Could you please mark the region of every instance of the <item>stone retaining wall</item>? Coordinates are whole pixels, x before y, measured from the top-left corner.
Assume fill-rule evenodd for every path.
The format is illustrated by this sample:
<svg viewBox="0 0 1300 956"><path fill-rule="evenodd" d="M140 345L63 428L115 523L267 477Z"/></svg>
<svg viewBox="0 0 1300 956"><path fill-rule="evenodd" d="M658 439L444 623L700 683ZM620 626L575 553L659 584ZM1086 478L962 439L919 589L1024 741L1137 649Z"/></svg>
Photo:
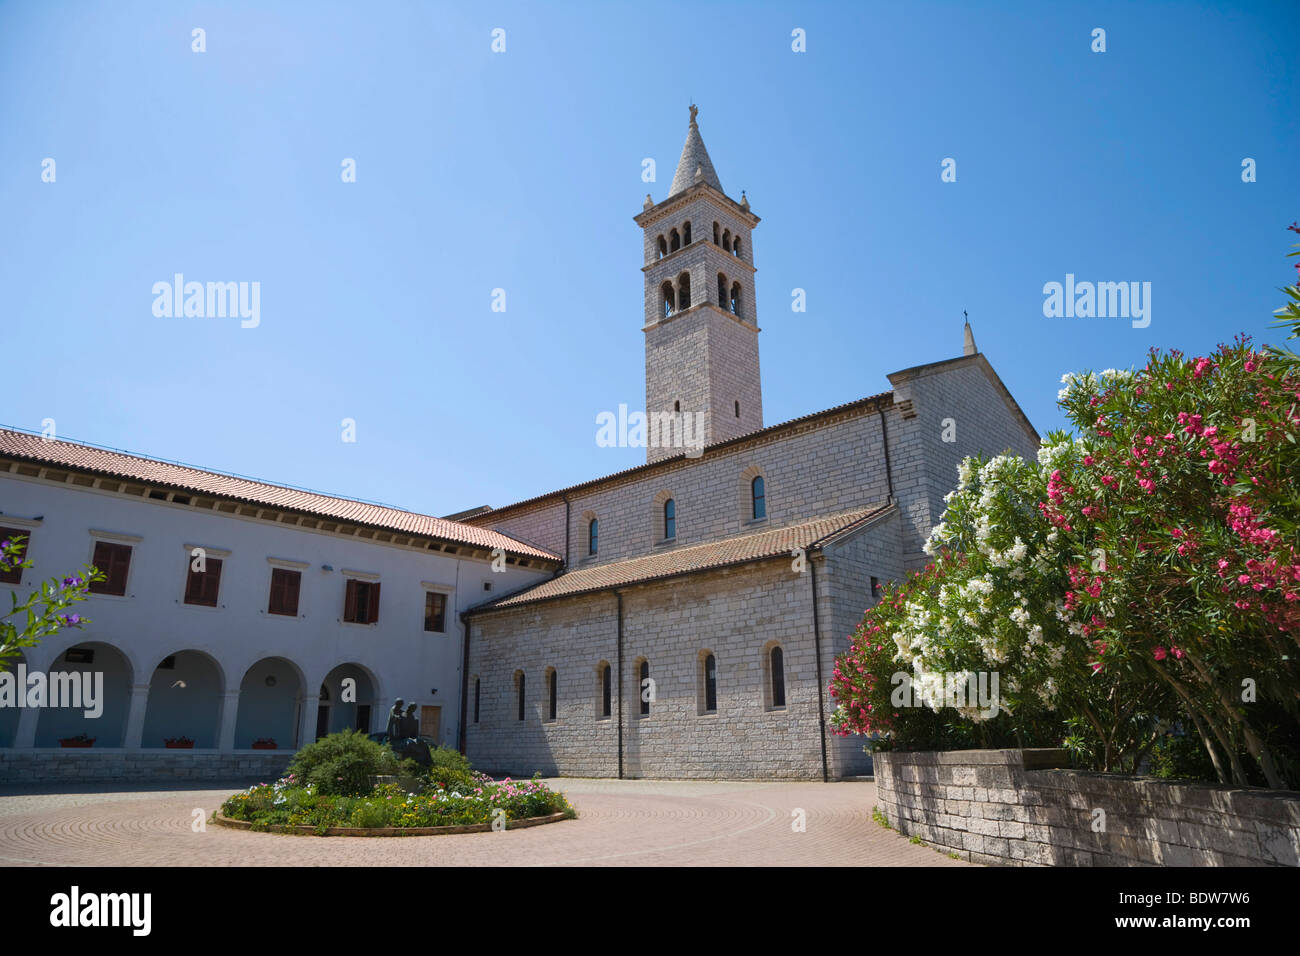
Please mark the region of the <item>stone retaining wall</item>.
<svg viewBox="0 0 1300 956"><path fill-rule="evenodd" d="M1071 771L1064 750L979 750L917 753L882 752L874 754L878 805L893 828L975 862L1002 865L1206 866L1300 865L1300 793L1174 782L1150 778Z"/></svg>
<svg viewBox="0 0 1300 956"><path fill-rule="evenodd" d="M293 757L293 751L237 751L224 753L189 750L142 751L47 748L22 750L0 750L0 784L19 784L57 782L72 783L120 782L127 783L171 782L186 780L237 780L258 778L271 782L281 775Z"/></svg>

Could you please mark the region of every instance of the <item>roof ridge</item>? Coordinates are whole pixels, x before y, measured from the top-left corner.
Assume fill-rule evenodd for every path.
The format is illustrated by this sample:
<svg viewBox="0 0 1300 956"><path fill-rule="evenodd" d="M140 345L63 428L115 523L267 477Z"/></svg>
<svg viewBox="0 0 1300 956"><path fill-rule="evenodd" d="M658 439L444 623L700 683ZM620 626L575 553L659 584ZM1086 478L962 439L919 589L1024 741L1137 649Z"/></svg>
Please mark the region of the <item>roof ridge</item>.
<svg viewBox="0 0 1300 956"><path fill-rule="evenodd" d="M422 513L374 499L342 495L284 482L272 481L235 472L201 466L173 459L152 456L85 440L68 437L46 439L41 432L16 426L0 423L0 431L8 431L28 437L37 438L47 444L59 444L77 448L89 448L93 450L152 464L162 464L204 475L213 475L245 481L273 488L286 489L342 501L361 503L409 514L427 516Z"/></svg>
<svg viewBox="0 0 1300 956"><path fill-rule="evenodd" d="M892 500L863 507L827 514L789 525L720 538L693 545L637 555L603 564L589 565L568 569L547 580L469 609L466 613L478 613L611 590L778 557L795 548L813 549L841 532L850 530L895 507ZM692 559L711 549L717 550L717 560L693 563ZM639 575L633 566L641 564L649 573ZM816 530L819 534L810 541L803 536ZM671 558L679 559L674 567ZM822 527L832 525L823 532Z"/></svg>
<svg viewBox="0 0 1300 956"><path fill-rule="evenodd" d="M51 439L30 431L0 425L0 454L52 468L106 475L122 481L184 490L193 494L246 502L261 507L313 515L343 524L378 528L403 535L436 538L458 545L482 549L500 548L512 554L562 562L561 554L519 540L503 532L361 499L343 497L212 470L65 439Z"/></svg>

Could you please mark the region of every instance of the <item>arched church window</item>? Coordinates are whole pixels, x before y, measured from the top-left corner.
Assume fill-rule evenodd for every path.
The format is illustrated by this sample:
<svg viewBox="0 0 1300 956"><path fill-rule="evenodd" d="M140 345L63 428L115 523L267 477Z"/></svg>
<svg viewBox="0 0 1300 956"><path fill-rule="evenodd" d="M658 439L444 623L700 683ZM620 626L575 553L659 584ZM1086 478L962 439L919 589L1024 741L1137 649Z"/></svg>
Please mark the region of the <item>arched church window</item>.
<svg viewBox="0 0 1300 956"><path fill-rule="evenodd" d="M716 662L714 655L708 653L703 660L704 700L704 711L709 714L717 711L717 685Z"/></svg>
<svg viewBox="0 0 1300 956"><path fill-rule="evenodd" d="M678 400L674 402L674 412L680 412L680 401Z"/></svg>
<svg viewBox="0 0 1300 956"><path fill-rule="evenodd" d="M678 283L678 293L677 298L679 310L684 310L690 307L691 301L690 273L684 271L679 278Z"/></svg>
<svg viewBox="0 0 1300 956"><path fill-rule="evenodd" d="M549 695L548 710L549 720L553 721L557 719L558 679L557 672L552 668L548 675L548 691Z"/></svg>
<svg viewBox="0 0 1300 956"><path fill-rule="evenodd" d="M738 418L740 417L740 404L737 399L735 402L735 417Z"/></svg>
<svg viewBox="0 0 1300 956"><path fill-rule="evenodd" d="M672 315L675 310L675 292L671 281L665 281L661 286L661 298L662 314L665 318Z"/></svg>
<svg viewBox="0 0 1300 956"><path fill-rule="evenodd" d="M762 475L755 477L751 484L752 516L755 520L766 517L765 496L765 484Z"/></svg>
<svg viewBox="0 0 1300 956"><path fill-rule="evenodd" d="M726 308L728 300L727 282L726 278L723 274L719 273L717 277L718 299L719 307Z"/></svg>
<svg viewBox="0 0 1300 956"><path fill-rule="evenodd" d="M481 680L477 677L475 680L474 707L474 723L479 723L480 719L481 687Z"/></svg>
<svg viewBox="0 0 1300 956"><path fill-rule="evenodd" d="M663 510L664 524L664 539L675 539L675 500L670 498L664 504Z"/></svg>
<svg viewBox="0 0 1300 956"><path fill-rule="evenodd" d="M664 257L668 254L668 248L667 243L663 235L660 235L657 240L658 250L658 258L662 259Z"/></svg>
<svg viewBox="0 0 1300 956"><path fill-rule="evenodd" d="M601 712L601 716L607 718L611 716L612 712L612 667L608 664L604 664L601 670L602 693Z"/></svg>
<svg viewBox="0 0 1300 956"><path fill-rule="evenodd" d="M737 257L741 257L741 242L739 238L736 238L733 243L733 254Z"/></svg>
<svg viewBox="0 0 1300 956"><path fill-rule="evenodd" d="M680 236L677 230L675 228L670 231L670 251L677 251L681 246Z"/></svg>
<svg viewBox="0 0 1300 956"><path fill-rule="evenodd" d="M730 300L730 309L732 313L738 317L741 317L742 311L741 298L742 292L740 284L738 282L732 285Z"/></svg>
<svg viewBox="0 0 1300 956"><path fill-rule="evenodd" d="M590 522L588 528L589 555L596 555L598 548L598 519L593 518Z"/></svg>
<svg viewBox="0 0 1300 956"><path fill-rule="evenodd" d="M719 223L715 221L713 224L713 241L715 245L721 245L720 234L720 227Z"/></svg>
<svg viewBox="0 0 1300 956"><path fill-rule="evenodd" d="M683 230L683 245L689 245L692 241L692 229L691 224L688 220L684 225Z"/></svg>
<svg viewBox="0 0 1300 956"><path fill-rule="evenodd" d="M525 702L526 698L525 689L525 674L521 671L517 673L517 718L520 722L525 720Z"/></svg>
<svg viewBox="0 0 1300 956"><path fill-rule="evenodd" d="M727 252L731 252L731 235L729 230L723 231L722 246Z"/></svg>

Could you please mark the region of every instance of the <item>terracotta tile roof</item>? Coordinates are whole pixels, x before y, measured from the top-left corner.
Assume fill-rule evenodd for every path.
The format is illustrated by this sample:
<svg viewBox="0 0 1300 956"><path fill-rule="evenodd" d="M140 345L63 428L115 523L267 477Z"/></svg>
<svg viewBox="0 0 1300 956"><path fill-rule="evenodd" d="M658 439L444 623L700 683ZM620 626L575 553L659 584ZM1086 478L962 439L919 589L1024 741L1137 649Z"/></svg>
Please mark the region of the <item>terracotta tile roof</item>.
<svg viewBox="0 0 1300 956"><path fill-rule="evenodd" d="M382 505L287 487L66 441L45 441L41 436L0 428L0 455L30 462L253 504L411 535L421 535L449 542L488 549L500 548L513 555L557 561L562 557L494 531Z"/></svg>
<svg viewBox="0 0 1300 956"><path fill-rule="evenodd" d="M501 514L573 492L587 490L629 476L650 471L687 459L686 451L678 454L622 470L599 478L593 479L496 508L484 506L460 513L469 524L489 525ZM845 403L736 436L705 444L703 454L765 435L858 408L867 408L881 403L892 404L893 392L887 391ZM702 458L689 459L696 462Z"/></svg>
<svg viewBox="0 0 1300 956"><path fill-rule="evenodd" d="M528 589L473 608L469 613L474 614L667 578L753 561L790 555L796 547L808 550L821 546L895 507L887 504L823 517L804 523L682 548L671 548L655 554L570 571Z"/></svg>

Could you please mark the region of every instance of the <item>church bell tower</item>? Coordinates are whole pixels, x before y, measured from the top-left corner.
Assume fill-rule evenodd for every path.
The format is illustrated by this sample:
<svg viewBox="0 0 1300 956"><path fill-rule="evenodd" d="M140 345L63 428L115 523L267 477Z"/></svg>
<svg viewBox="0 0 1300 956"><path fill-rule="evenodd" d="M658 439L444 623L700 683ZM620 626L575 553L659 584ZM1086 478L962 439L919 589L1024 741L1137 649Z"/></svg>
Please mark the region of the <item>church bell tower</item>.
<svg viewBox="0 0 1300 956"><path fill-rule="evenodd" d="M648 194L643 210L635 219L644 234L646 409L649 420L671 412L687 435L709 444L763 428L754 283L752 231L760 220L751 211L744 193L738 203L725 193L702 140L697 121L698 108L692 105L686 141L667 198L656 204ZM679 454L684 448L655 443L655 428L651 424L647 462Z"/></svg>

